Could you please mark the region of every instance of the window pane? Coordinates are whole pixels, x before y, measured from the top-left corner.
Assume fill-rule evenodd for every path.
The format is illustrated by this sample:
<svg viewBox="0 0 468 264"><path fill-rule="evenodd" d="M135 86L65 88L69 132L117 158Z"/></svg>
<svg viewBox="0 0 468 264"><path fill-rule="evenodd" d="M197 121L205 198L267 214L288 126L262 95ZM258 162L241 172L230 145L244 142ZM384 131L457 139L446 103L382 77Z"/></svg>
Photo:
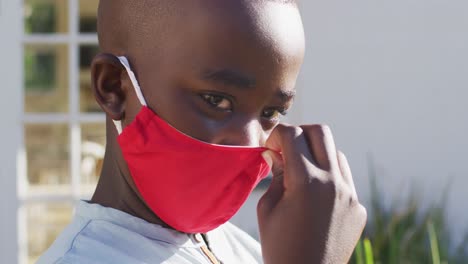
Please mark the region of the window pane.
<svg viewBox="0 0 468 264"><path fill-rule="evenodd" d="M81 33L96 33L97 31L97 16L98 0L80 0L80 16L79 23L80 29L79 29Z"/></svg>
<svg viewBox="0 0 468 264"><path fill-rule="evenodd" d="M64 124L49 124L45 125L41 124L25 124L25 141L27 161L27 173L30 193L54 194L61 193L69 193L70 189L69 164L69 133L68 126Z"/></svg>
<svg viewBox="0 0 468 264"><path fill-rule="evenodd" d="M91 80L90 65L94 57L99 51L98 45L81 45L80 48L80 106L81 112L100 112L101 109L95 100L91 88Z"/></svg>
<svg viewBox="0 0 468 264"><path fill-rule="evenodd" d="M71 220L72 214L72 205L65 203L27 203L24 207L27 229L28 245L29 263L35 263L40 255L50 246L59 234Z"/></svg>
<svg viewBox="0 0 468 264"><path fill-rule="evenodd" d="M84 124L81 126L82 130L82 146L81 144L82 151L81 174L81 184L82 182L81 190L82 194L86 196L90 195L94 192L102 167L106 142L105 137L106 129L104 123L94 124Z"/></svg>
<svg viewBox="0 0 468 264"><path fill-rule="evenodd" d="M62 0L24 0L24 16L25 34L43 33L66 33L68 30L68 1Z"/></svg>
<svg viewBox="0 0 468 264"><path fill-rule="evenodd" d="M24 66L25 112L66 112L68 108L68 54L66 45L40 45L25 45Z"/></svg>

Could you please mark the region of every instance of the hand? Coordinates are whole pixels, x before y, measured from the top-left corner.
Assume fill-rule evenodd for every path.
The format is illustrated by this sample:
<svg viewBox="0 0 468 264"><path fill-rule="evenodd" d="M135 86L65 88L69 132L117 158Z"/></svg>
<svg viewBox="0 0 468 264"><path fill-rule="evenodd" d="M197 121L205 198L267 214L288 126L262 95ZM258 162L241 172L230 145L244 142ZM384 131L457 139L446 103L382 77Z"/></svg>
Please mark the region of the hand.
<svg viewBox="0 0 468 264"><path fill-rule="evenodd" d="M331 131L326 125L311 125L298 127L279 125L273 131L265 146L270 149L264 153L264 157L272 163L273 178L270 187L258 203L257 209L262 250L265 264L336 263L348 263L356 244L359 239L365 224L367 216L365 208L359 203L348 162L344 154L336 150Z"/></svg>

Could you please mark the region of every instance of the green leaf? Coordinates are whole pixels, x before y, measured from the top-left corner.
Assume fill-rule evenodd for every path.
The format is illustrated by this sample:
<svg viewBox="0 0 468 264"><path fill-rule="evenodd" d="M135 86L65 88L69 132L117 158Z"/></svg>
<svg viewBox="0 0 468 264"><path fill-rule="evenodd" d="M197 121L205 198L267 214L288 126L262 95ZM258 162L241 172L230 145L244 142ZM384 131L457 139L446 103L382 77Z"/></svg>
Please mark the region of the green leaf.
<svg viewBox="0 0 468 264"><path fill-rule="evenodd" d="M429 236L431 251L432 259L432 263L435 264L440 264L440 259L439 248L437 239L437 235L435 231L434 225L432 221L429 221L427 224L427 228Z"/></svg>
<svg viewBox="0 0 468 264"><path fill-rule="evenodd" d="M373 255L372 246L370 241L367 237L364 241L364 247L366 262L366 264L374 264L374 259Z"/></svg>

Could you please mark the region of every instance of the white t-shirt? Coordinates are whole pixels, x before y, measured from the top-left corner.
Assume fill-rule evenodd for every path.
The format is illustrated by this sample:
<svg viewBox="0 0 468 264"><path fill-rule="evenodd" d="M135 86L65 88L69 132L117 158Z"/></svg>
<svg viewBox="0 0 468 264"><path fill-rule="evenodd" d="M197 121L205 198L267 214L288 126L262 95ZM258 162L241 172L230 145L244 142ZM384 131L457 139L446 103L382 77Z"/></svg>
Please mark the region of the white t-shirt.
<svg viewBox="0 0 468 264"><path fill-rule="evenodd" d="M65 264L73 263L100 264L138 264L157 264L161 263L168 264L208 264L212 263L202 249L205 243L191 235L182 233L156 225L118 210L80 201L78 205L74 219L59 236L53 244L39 259L38 264L50 264L54 263ZM227 223L206 234L211 249L218 260L225 264L231 264L246 263L250 264L263 263L260 244L246 233L230 223Z"/></svg>

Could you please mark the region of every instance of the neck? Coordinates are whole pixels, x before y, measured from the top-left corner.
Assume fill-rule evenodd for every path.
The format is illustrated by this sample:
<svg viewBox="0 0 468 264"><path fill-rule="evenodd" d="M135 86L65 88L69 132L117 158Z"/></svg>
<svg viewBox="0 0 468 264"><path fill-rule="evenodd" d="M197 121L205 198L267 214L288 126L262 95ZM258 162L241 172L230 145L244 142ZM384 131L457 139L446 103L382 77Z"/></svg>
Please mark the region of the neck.
<svg viewBox="0 0 468 264"><path fill-rule="evenodd" d="M138 194L137 189L131 177L127 166L123 159L122 155L112 155L115 153L120 152L118 148L112 147L112 144L107 144L105 156L101 175L94 194L90 202L122 211L151 223L157 224L165 227L170 228L167 224L162 221L144 202L142 198Z"/></svg>

